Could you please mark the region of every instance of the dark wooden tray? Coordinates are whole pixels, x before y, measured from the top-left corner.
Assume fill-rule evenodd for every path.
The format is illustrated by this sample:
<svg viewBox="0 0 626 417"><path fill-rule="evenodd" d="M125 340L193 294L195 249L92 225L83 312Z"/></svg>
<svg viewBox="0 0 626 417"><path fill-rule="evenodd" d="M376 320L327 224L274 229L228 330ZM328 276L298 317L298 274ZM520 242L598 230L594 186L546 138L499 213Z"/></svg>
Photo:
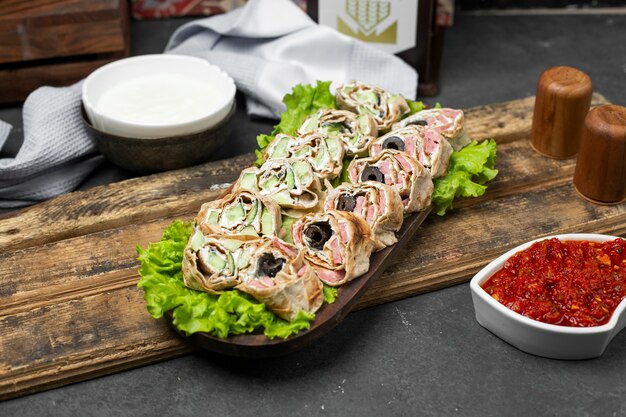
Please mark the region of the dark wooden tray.
<svg viewBox="0 0 626 417"><path fill-rule="evenodd" d="M176 331L184 337L188 337L193 343L202 348L222 354L241 357L269 357L287 354L309 345L339 324L353 308L370 283L382 274L392 258L411 240L432 209L430 208L405 218L402 227L398 233L398 242L394 245L386 248L372 255L370 259L370 267L367 273L339 287L337 299L333 304L324 304L318 311L314 320L308 330L302 331L286 339L277 338L272 340L268 339L264 334L249 334L232 336L223 339L201 332L188 336L176 329L173 325L171 313L167 315L168 321Z"/></svg>

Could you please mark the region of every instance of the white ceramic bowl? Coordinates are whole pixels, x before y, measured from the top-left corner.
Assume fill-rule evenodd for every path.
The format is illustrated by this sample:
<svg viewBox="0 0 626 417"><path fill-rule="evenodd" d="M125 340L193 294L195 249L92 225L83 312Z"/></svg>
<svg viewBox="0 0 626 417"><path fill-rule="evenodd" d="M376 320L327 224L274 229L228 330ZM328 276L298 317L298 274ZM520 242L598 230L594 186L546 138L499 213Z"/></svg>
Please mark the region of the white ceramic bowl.
<svg viewBox="0 0 626 417"><path fill-rule="evenodd" d="M626 300L622 301L615 310L608 323L599 326L589 327L571 327L548 324L534 320L513 311L492 298L480 285L484 282L503 266L507 259L514 254L527 248L536 242L545 239L556 238L563 241L568 240L601 242L617 239L617 237L597 234L563 234L537 239L514 248L493 261L474 276L470 283L470 287L477 321L481 325L505 341L523 351L540 356L558 359L587 359L600 356L614 336L626 326Z"/></svg>
<svg viewBox="0 0 626 417"><path fill-rule="evenodd" d="M82 101L89 121L97 130L119 136L133 138L158 138L197 133L215 126L227 116L233 105L236 89L233 79L218 67L210 64L202 59L188 56L160 54L131 57L116 61L99 68L88 76L82 86ZM126 114L116 114L100 105L101 98L114 87L139 81L156 80L159 77L168 77L164 80L178 80L188 87L192 83L217 94L211 94L211 106L203 106L199 111L190 113L180 112L176 120L167 120L154 117L149 121L134 119ZM159 100L172 100L173 94L168 95L158 97ZM173 105L172 111L177 111L177 105ZM140 100L142 96L128 98ZM167 107L169 102L165 101Z"/></svg>

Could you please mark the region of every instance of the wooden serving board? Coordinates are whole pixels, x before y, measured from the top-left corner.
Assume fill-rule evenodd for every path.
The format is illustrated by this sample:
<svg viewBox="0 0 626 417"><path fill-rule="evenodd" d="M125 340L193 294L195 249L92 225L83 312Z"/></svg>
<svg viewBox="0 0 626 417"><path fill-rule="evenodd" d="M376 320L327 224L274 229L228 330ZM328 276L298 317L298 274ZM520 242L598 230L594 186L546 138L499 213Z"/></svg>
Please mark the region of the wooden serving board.
<svg viewBox="0 0 626 417"><path fill-rule="evenodd" d="M145 245L160 238L164 228L175 218L192 219L202 203L214 198L237 177L242 167L250 165L255 157L249 155L180 170L133 179L59 197L0 220L0 399L10 398L185 354L194 348L170 329L164 320L153 320L146 311L142 290L135 287L138 279L135 244ZM533 97L505 103L469 109L465 115L470 136L477 138L494 137L498 144L497 167L501 172L483 197L457 202L456 210L442 217L431 214L403 250L392 259L386 272L372 283L355 308L362 308L465 282L484 265L508 249L533 238L566 232L594 232L626 236L626 203L612 206L595 205L579 197L572 184L575 159L555 160L542 157L532 151L528 143L534 101ZM601 95L594 95L594 105L607 102Z"/></svg>

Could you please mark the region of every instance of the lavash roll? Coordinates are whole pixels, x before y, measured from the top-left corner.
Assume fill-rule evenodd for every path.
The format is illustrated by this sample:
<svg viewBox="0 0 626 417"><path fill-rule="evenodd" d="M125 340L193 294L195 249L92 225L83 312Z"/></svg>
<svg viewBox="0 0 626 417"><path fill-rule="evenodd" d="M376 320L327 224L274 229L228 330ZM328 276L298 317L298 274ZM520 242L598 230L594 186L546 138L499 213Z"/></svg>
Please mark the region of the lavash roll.
<svg viewBox="0 0 626 417"><path fill-rule="evenodd" d="M245 234L255 236L278 236L281 229L281 210L279 205L270 198L261 196L257 192L240 189L219 199L203 204L196 218L196 223L204 234Z"/></svg>
<svg viewBox="0 0 626 417"><path fill-rule="evenodd" d="M409 125L392 131L378 138L370 145L369 152L370 157L374 157L381 153L384 149L391 149L405 152L417 159L422 165L430 171L432 177L436 178L444 176L447 172L450 157L453 151L452 147L446 139L439 133L435 130L428 127L416 125Z"/></svg>
<svg viewBox="0 0 626 417"><path fill-rule="evenodd" d="M297 135L303 136L316 132L340 139L344 146L346 156L353 156L357 155L361 156L366 155L370 142L378 136L378 128L376 120L369 114L357 114L347 110L321 109L306 119L297 131Z"/></svg>
<svg viewBox="0 0 626 417"><path fill-rule="evenodd" d="M344 183L329 192L325 201L325 210L337 210L350 212L364 219L371 228L375 242L374 252L397 243L396 233L400 230L403 220L403 205L401 196L395 188L375 181L366 181L356 184Z"/></svg>
<svg viewBox="0 0 626 417"><path fill-rule="evenodd" d="M388 149L382 152L375 157L353 160L348 167L349 180L354 184L366 181L378 181L393 187L397 189L402 199L405 213L411 213L425 209L430 205L432 193L434 188L430 172L418 161L407 153Z"/></svg>
<svg viewBox="0 0 626 417"><path fill-rule="evenodd" d="M311 167L315 175L322 180L326 179L331 180L337 177L341 172L344 153L344 145L342 141L339 137L329 135L319 132L312 132L296 137L294 137L284 134L277 134L274 139L267 147L264 152L264 160L270 160L290 158L294 159L307 161Z"/></svg>
<svg viewBox="0 0 626 417"><path fill-rule="evenodd" d="M360 114L368 114L372 116L377 123L379 134L389 131L392 125L399 120L410 111L407 101L402 95L393 95L381 88L356 81L352 81L337 88L336 97L337 106L341 109L348 110Z"/></svg>
<svg viewBox="0 0 626 417"><path fill-rule="evenodd" d="M310 213L297 220L292 226L292 233L294 244L300 249L304 251L304 257L315 270L320 280L331 286L339 286L365 273L369 270L370 257L375 245L371 230L365 220L348 212L336 210L327 210L321 213Z"/></svg>
<svg viewBox="0 0 626 417"><path fill-rule="evenodd" d="M400 128L412 125L416 125L427 126L437 131L447 139L455 151L459 150L470 143L470 139L466 132L464 125L464 114L462 110L447 108L434 108L420 111L398 122L393 128Z"/></svg>

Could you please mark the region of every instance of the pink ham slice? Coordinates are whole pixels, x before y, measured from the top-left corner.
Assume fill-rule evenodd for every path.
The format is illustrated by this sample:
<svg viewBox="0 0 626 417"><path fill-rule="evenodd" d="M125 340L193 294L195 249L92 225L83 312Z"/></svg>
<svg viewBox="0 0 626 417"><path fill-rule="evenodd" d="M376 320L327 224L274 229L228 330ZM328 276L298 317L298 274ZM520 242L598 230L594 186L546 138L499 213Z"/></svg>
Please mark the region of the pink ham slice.
<svg viewBox="0 0 626 417"><path fill-rule="evenodd" d="M341 269L342 270L330 270L320 267L314 267L314 268L318 275L321 280L329 285L335 285L342 281L346 274L345 270Z"/></svg>

